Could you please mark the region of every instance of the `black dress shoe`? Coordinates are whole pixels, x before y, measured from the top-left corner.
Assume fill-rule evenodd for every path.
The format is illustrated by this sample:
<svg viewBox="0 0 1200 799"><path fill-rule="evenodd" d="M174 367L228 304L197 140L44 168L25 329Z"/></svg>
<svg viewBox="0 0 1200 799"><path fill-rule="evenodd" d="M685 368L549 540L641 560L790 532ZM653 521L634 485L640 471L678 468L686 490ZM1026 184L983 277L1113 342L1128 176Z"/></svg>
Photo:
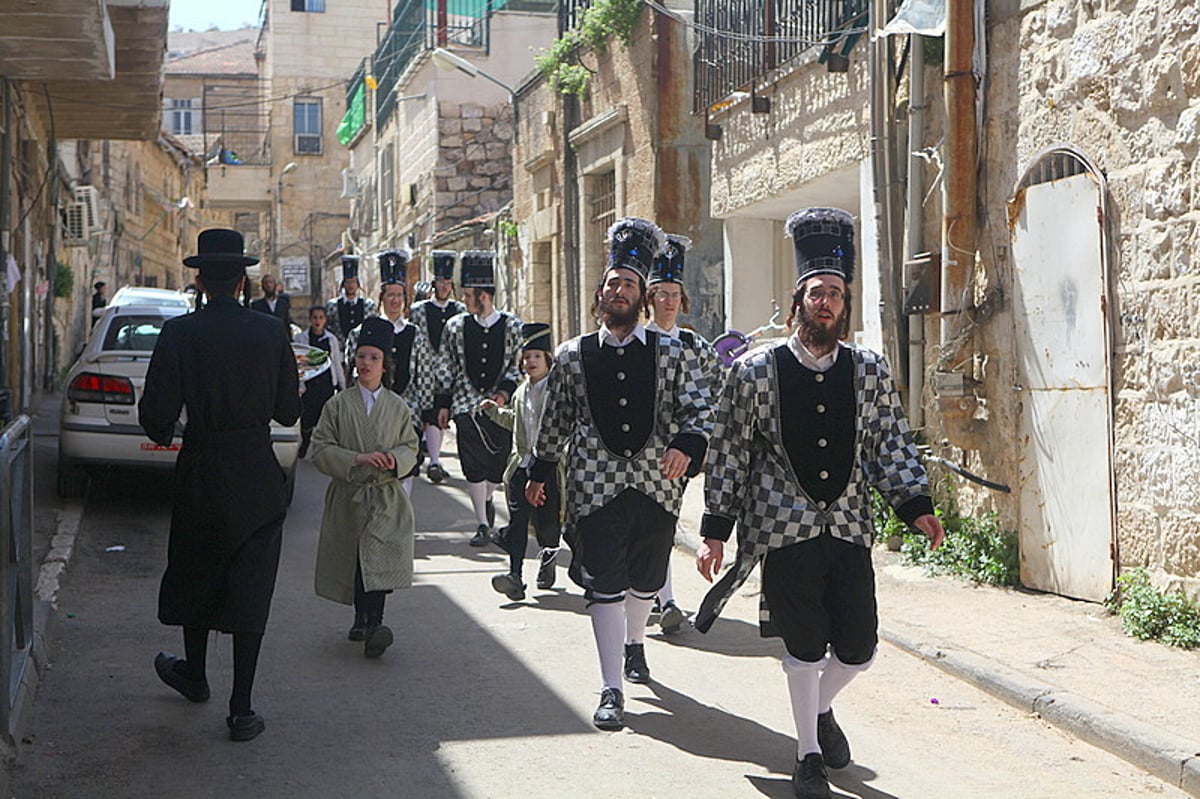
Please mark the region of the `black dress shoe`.
<svg viewBox="0 0 1200 799"><path fill-rule="evenodd" d="M364 656L368 658L379 658L393 642L393 632L385 625L379 624L367 630L364 646Z"/></svg>
<svg viewBox="0 0 1200 799"><path fill-rule="evenodd" d="M155 670L160 679L167 685L175 690L191 702L200 703L207 701L210 697L210 690L206 678L196 679L185 676L182 672L186 661L166 652L159 652L156 657L154 663Z"/></svg>
<svg viewBox="0 0 1200 799"><path fill-rule="evenodd" d="M488 534L489 541L503 551L508 553L508 527L490 530Z"/></svg>
<svg viewBox="0 0 1200 799"><path fill-rule="evenodd" d="M510 601L520 601L525 599L526 595L525 590L525 586L522 582L519 575L506 573L496 575L492 578L491 582L493 589L500 593L505 595Z"/></svg>
<svg viewBox="0 0 1200 799"><path fill-rule="evenodd" d="M650 672L645 657L644 644L625 644L624 675L630 683L645 684L650 682Z"/></svg>
<svg viewBox="0 0 1200 799"><path fill-rule="evenodd" d="M801 760L796 761L792 777L793 790L797 799L832 799L824 763L821 755L817 753L809 753Z"/></svg>
<svg viewBox="0 0 1200 799"><path fill-rule="evenodd" d="M593 716L593 722L596 727L603 730L617 730L623 727L623 696L620 690L613 688L606 688L602 690L600 703Z"/></svg>
<svg viewBox="0 0 1200 799"><path fill-rule="evenodd" d="M347 637L349 641L360 642L365 640L367 632L367 628L363 625L357 623L350 628Z"/></svg>
<svg viewBox="0 0 1200 799"><path fill-rule="evenodd" d="M427 476L429 480L435 484L440 483L448 477L448 474L440 464L435 464L431 463L427 469Z"/></svg>
<svg viewBox="0 0 1200 799"><path fill-rule="evenodd" d="M556 565L558 552L557 548L546 548L541 550L540 555L540 564L536 580L537 589L549 589L553 587L556 581Z"/></svg>
<svg viewBox="0 0 1200 799"><path fill-rule="evenodd" d="M265 722L261 716L252 711L247 715L232 715L227 717L227 725L229 729L229 737L231 741L249 741L261 734L265 728Z"/></svg>
<svg viewBox="0 0 1200 799"><path fill-rule="evenodd" d="M662 631L668 634L679 632L687 622L687 616L677 605L674 601L667 601L662 607L659 623Z"/></svg>
<svg viewBox="0 0 1200 799"><path fill-rule="evenodd" d="M818 741L824 763L830 768L839 769L845 768L851 761L851 754L848 741L834 718L832 708L825 713L818 714L817 725Z"/></svg>
<svg viewBox="0 0 1200 799"><path fill-rule="evenodd" d="M490 526L481 524L478 527L474 535L469 542L469 546L478 548L487 546L490 540Z"/></svg>

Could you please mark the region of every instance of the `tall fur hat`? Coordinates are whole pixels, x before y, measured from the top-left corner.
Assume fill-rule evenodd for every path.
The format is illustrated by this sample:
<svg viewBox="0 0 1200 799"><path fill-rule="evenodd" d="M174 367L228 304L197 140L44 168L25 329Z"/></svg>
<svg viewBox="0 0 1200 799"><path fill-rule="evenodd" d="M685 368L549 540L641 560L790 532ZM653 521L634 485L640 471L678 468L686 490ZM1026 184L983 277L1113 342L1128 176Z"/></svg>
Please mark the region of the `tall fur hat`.
<svg viewBox="0 0 1200 799"><path fill-rule="evenodd" d="M839 276L848 286L853 280L856 266L853 217L844 210L832 208L814 207L800 210L790 215L785 224L786 235L793 239L795 253L798 285L814 275L827 274Z"/></svg>
<svg viewBox="0 0 1200 799"><path fill-rule="evenodd" d="M665 233L654 223L644 219L633 217L625 217L614 223L607 231L606 238L609 254L606 270L616 268L627 268L638 273L641 278L645 280L656 258L666 245Z"/></svg>

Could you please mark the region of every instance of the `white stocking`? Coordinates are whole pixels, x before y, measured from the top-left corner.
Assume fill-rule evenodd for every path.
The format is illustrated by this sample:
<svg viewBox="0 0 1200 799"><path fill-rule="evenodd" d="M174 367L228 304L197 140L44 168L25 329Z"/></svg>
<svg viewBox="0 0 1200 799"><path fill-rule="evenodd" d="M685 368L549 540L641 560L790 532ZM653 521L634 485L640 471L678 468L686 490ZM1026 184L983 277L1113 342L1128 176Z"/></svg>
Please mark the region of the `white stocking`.
<svg viewBox="0 0 1200 799"><path fill-rule="evenodd" d="M427 451L431 464L439 464L441 443L442 443L443 433L442 429L436 425L426 425L424 429L424 438L426 445Z"/></svg>
<svg viewBox="0 0 1200 799"><path fill-rule="evenodd" d="M602 688L615 688L619 690L623 689L623 662L624 654L623 643L626 624L624 603L619 599L619 595L595 595L598 599L617 600L595 602L588 607L599 658L602 682Z"/></svg>
<svg viewBox="0 0 1200 799"><path fill-rule="evenodd" d="M469 482L467 486L468 493L476 516L476 521L478 525L487 525L486 502L488 495L488 488L489 484L485 482Z"/></svg>
<svg viewBox="0 0 1200 799"><path fill-rule="evenodd" d="M660 605L665 607L669 603L674 602L674 596L672 584L672 573L670 559L668 563L665 582L657 593Z"/></svg>
<svg viewBox="0 0 1200 799"><path fill-rule="evenodd" d="M812 662L802 661L790 655L784 655L782 666L787 678L794 720L797 731L797 758L802 760L809 753L821 753L817 735L817 714L819 699L820 670L826 660Z"/></svg>
<svg viewBox="0 0 1200 799"><path fill-rule="evenodd" d="M838 693L843 689L860 673L866 670L873 663L874 655L866 663L850 665L844 663L833 654L829 657L820 677L819 690L819 712L824 713L830 711L832 702Z"/></svg>
<svg viewBox="0 0 1200 799"><path fill-rule="evenodd" d="M653 595L647 597L630 592L626 594L624 602L626 627L625 634L625 644L640 644L644 642L644 636L647 622L653 606Z"/></svg>

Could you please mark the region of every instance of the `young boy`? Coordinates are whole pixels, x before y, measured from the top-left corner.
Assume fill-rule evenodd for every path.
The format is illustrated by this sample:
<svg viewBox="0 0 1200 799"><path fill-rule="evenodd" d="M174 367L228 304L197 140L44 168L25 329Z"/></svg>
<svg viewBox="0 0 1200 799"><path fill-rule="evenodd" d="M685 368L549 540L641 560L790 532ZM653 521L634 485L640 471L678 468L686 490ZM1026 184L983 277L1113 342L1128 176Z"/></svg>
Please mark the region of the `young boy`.
<svg viewBox="0 0 1200 799"><path fill-rule="evenodd" d="M313 433L313 464L331 479L326 495L318 547L315 584L317 595L355 607L355 619L348 638L363 642L365 657L379 657L393 642L393 633L382 621L387 592L412 586L415 524L412 506L400 480L415 467L418 438L407 403L384 386L391 368L392 323L377 316L363 321L357 341L354 362L358 384L329 401Z"/></svg>
<svg viewBox="0 0 1200 799"><path fill-rule="evenodd" d="M298 456L304 458L309 448L313 429L316 425L325 404L337 390L346 388L345 374L342 368L341 348L337 339L327 328L328 315L325 306L315 305L308 310L309 329L296 335L293 342L328 352L332 366L329 370L305 382L303 387L301 424L302 440Z"/></svg>
<svg viewBox="0 0 1200 799"><path fill-rule="evenodd" d="M514 432L514 445L504 476L511 524L494 534L493 541L510 555L510 571L492 577L493 588L513 601L524 600L526 587L522 577L522 563L528 550L528 522L532 519L540 549L540 563L536 584L539 589L550 589L556 581L556 562L561 536L557 474L547 480L545 504L539 507L530 506L523 493L528 479L528 468L533 462L533 444L540 424L545 402L546 379L553 364L549 324L526 323L522 325L522 344L521 367L526 376L517 388L509 405L501 408L491 399L482 400L481 406L492 420Z"/></svg>

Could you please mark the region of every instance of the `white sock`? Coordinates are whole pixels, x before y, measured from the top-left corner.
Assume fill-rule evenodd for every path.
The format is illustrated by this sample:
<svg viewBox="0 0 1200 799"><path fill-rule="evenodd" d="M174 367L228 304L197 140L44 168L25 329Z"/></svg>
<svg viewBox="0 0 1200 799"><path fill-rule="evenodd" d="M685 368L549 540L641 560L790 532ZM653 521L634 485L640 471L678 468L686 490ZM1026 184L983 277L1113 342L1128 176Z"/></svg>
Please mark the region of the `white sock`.
<svg viewBox="0 0 1200 799"><path fill-rule="evenodd" d="M411 497L412 493L413 479L411 476L401 480L402 486L407 496Z"/></svg>
<svg viewBox="0 0 1200 799"><path fill-rule="evenodd" d="M488 483L484 482L469 482L467 486L469 496L476 515L476 520L478 525L487 525L486 501L488 497Z"/></svg>
<svg viewBox="0 0 1200 799"><path fill-rule="evenodd" d="M844 663L833 654L829 657L820 677L819 686L819 713L829 712L833 700L839 692L843 689L860 673L870 667L874 660L874 653L869 660L861 664L849 665Z"/></svg>
<svg viewBox="0 0 1200 799"><path fill-rule="evenodd" d="M642 644L648 619L653 607L653 595L645 596L629 592L624 599L625 615L625 644Z"/></svg>
<svg viewBox="0 0 1200 799"><path fill-rule="evenodd" d="M487 496L490 500L494 493L502 484L488 481L486 482L487 488Z"/></svg>
<svg viewBox="0 0 1200 799"><path fill-rule="evenodd" d="M624 602L619 601L595 602L588 608L598 653L603 688L623 689L623 670L624 654L623 643L626 624ZM614 595L595 595L601 599L616 599Z"/></svg>
<svg viewBox="0 0 1200 799"><path fill-rule="evenodd" d="M442 429L436 425L426 425L424 429L424 439L426 444L427 452L431 465L439 464L441 443L442 443L443 433Z"/></svg>
<svg viewBox="0 0 1200 799"><path fill-rule="evenodd" d="M809 753L821 753L817 735L817 714L819 698L820 669L825 663L825 659L815 662L802 661L790 655L784 655L782 666L787 679L794 721L797 731L797 758L802 760Z"/></svg>
<svg viewBox="0 0 1200 799"><path fill-rule="evenodd" d="M672 584L672 573L670 559L668 562L665 584L658 590L658 597L661 606L665 606L669 603L674 602L674 596Z"/></svg>

